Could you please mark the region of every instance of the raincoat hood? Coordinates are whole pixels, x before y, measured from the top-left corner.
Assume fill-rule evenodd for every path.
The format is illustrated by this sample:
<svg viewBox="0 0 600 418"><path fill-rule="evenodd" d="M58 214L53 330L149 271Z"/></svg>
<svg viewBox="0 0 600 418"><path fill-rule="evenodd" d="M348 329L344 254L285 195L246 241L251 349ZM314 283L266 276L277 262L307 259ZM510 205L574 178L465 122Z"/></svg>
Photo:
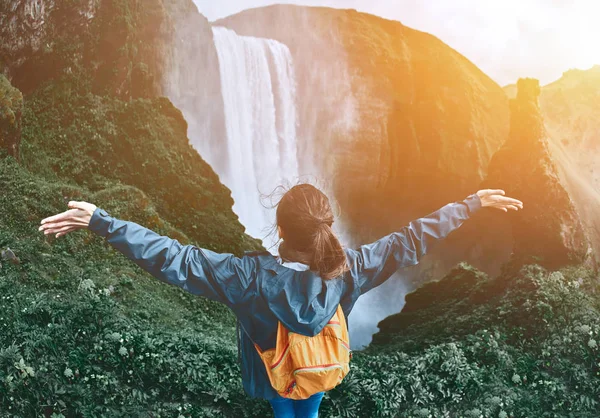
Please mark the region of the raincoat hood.
<svg viewBox="0 0 600 418"><path fill-rule="evenodd" d="M263 276L264 280L258 283L258 292L276 318L288 329L293 332L311 336L319 333L335 313L340 302L340 298L343 294L342 288L343 284L342 279L338 278L325 281L317 273L310 271L298 271L281 265L274 256L267 252L257 253L259 267L265 270L270 274Z"/></svg>

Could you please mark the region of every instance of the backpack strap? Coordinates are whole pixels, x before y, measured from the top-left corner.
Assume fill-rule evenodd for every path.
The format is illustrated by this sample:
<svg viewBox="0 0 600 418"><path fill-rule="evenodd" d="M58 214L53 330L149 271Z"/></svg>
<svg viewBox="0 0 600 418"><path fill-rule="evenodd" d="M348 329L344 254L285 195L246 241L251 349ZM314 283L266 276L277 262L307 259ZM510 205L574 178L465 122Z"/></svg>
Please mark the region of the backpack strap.
<svg viewBox="0 0 600 418"><path fill-rule="evenodd" d="M241 326L239 319L236 318L236 334L238 353L238 362L241 366L242 363L241 356L241 336L240 331L241 333L240 324Z"/></svg>

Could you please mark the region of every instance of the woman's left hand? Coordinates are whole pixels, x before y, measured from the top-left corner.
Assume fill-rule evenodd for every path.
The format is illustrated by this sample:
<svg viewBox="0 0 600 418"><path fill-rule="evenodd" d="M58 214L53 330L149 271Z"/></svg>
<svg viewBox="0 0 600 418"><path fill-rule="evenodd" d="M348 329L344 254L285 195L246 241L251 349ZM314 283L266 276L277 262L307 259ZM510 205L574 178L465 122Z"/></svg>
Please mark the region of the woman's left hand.
<svg viewBox="0 0 600 418"><path fill-rule="evenodd" d="M56 234L56 238L64 235L68 233L79 229L83 229L88 227L92 216L97 207L91 203L71 201L67 204L70 209L62 213L43 219L39 228L39 231L44 231L44 235L52 234Z"/></svg>
<svg viewBox="0 0 600 418"><path fill-rule="evenodd" d="M483 190L478 190L477 195L481 198L482 207L490 207L501 210L505 212L511 210L518 211L519 209L523 209L523 203L519 200L505 196L504 190L498 189L485 189Z"/></svg>

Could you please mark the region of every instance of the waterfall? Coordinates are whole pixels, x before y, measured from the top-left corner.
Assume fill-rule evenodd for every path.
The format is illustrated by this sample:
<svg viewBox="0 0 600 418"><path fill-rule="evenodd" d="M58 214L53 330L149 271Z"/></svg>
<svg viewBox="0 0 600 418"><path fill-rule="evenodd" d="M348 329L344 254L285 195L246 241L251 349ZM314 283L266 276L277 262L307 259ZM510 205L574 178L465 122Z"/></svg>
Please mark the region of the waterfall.
<svg viewBox="0 0 600 418"><path fill-rule="evenodd" d="M218 57L225 117L226 137L223 142L226 152L227 161L214 161L210 151L201 153L217 171L225 185L231 189L235 203L233 208L250 235L262 239L274 222L274 211L263 207L259 195L269 193L278 185L296 182L298 175L298 164L296 146L296 118L295 81L292 58L289 49L281 43L271 40L237 35L233 30L221 27L213 27L213 35ZM267 248L274 242L265 242Z"/></svg>

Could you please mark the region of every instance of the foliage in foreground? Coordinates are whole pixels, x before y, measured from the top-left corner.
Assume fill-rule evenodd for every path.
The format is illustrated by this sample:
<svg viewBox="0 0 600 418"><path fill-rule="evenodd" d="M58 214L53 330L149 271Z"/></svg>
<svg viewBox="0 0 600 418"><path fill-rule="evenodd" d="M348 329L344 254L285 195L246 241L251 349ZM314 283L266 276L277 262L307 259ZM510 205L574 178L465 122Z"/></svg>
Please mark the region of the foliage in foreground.
<svg viewBox="0 0 600 418"><path fill-rule="evenodd" d="M535 265L524 266L520 271L506 271L498 278L492 279L466 265L460 265L440 282L427 285L407 297L408 312L391 319L399 325L387 343L372 346L356 358L355 367L342 398L355 410L344 416L395 417L595 417L600 407L600 355L599 351L600 313L598 309L598 276L590 271L574 268L551 272Z"/></svg>
<svg viewBox="0 0 600 418"><path fill-rule="evenodd" d="M126 416L269 417L268 403L247 398L241 388L232 315L219 304L190 296L176 288L155 281L90 234L83 232L57 240L45 239L35 230L40 217L61 207L63 195L92 193L73 184L49 183L7 158L0 162L0 181L10 192L0 199L0 247L10 246L20 258L20 265L4 261L0 273L0 404L1 416ZM598 409L600 358L597 345L600 317L598 313L596 277L588 271L572 269L552 273L531 265L492 279L463 264L438 283L430 283L407 297L405 319L394 318L398 327L385 344L378 344L354 356L351 374L339 388L329 393L322 402L323 417L593 417ZM129 202L122 202L113 209L124 214L137 206L136 197L145 198L138 190ZM143 220L156 216L151 204L136 216Z"/></svg>
<svg viewBox="0 0 600 418"><path fill-rule="evenodd" d="M102 204L111 190L94 193L78 186L58 182L51 183L27 172L11 158L0 159L0 182L7 193L0 197L0 248L10 247L21 261L17 264L2 260L0 270L0 416L33 416L59 414L70 416L169 416L181 414L188 416L240 416L239 411L252 404L252 411L261 411L262 403L247 401L241 386L234 336L235 326L232 314L223 306L208 300L191 296L176 288L159 282L107 246L100 238L86 232L71 234L62 239L46 238L36 230L40 219L63 208L63 196L96 197ZM140 210L140 199L149 199L143 193L118 186L130 198L117 204L106 203L116 214L133 213L133 219L143 224L158 216L151 203ZM162 220L156 230L169 235L176 235L178 231Z"/></svg>

